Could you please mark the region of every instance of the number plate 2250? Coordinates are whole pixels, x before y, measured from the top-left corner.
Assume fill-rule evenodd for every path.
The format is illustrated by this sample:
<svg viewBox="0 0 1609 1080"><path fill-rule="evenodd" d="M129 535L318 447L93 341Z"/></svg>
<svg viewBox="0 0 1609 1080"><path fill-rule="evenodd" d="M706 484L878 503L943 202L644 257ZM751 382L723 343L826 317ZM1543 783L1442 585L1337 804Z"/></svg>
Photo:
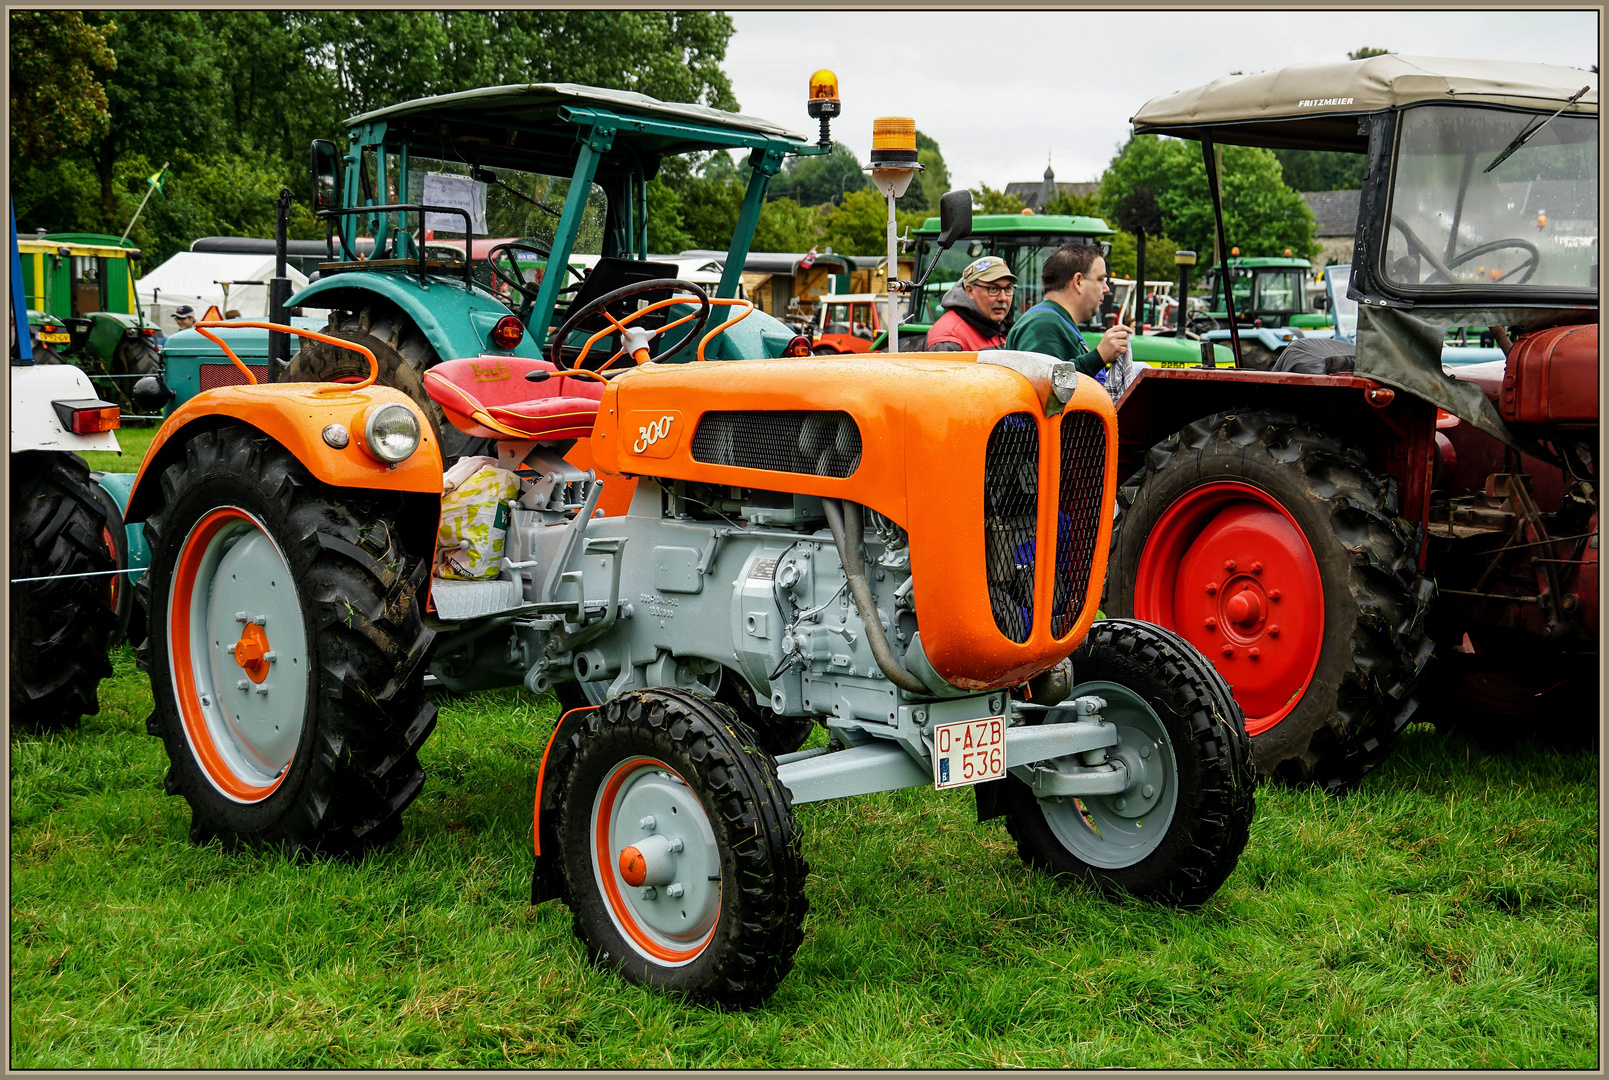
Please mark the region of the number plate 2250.
<svg viewBox="0 0 1609 1080"><path fill-rule="evenodd" d="M980 719L939 724L932 728L933 744L934 782L937 789L971 785L1005 777L1005 722L1003 717L986 717Z"/></svg>

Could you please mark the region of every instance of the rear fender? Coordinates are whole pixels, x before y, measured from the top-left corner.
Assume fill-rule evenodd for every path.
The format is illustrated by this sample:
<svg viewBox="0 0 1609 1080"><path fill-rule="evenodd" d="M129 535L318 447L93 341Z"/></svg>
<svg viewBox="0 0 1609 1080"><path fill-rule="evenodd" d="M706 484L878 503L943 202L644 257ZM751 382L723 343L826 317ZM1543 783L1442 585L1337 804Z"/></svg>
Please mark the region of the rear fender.
<svg viewBox="0 0 1609 1080"><path fill-rule="evenodd" d="M403 539L409 551L428 555L432 549L442 488L442 460L428 420L404 392L378 385L347 392L318 394L331 384L285 383L268 385L226 387L203 392L179 407L161 428L148 451L128 499L125 521L142 523L162 502L161 478L168 466L183 458L187 441L200 432L235 424L247 425L288 449L316 479L332 487L402 493L411 505L404 524L411 534ZM401 403L417 416L422 438L416 453L392 467L369 455L363 447L364 420L368 410L387 403ZM327 444L323 433L331 425L342 425L349 435L342 449Z"/></svg>
<svg viewBox="0 0 1609 1080"><path fill-rule="evenodd" d="M99 399L100 395L84 372L72 364L42 364L38 365L13 365L10 369L10 452L30 450L121 452L115 434L109 431L90 434L75 434L65 428L51 403L55 401L83 401Z"/></svg>
<svg viewBox="0 0 1609 1080"><path fill-rule="evenodd" d="M287 301L287 307L307 306L357 311L380 298L401 309L424 334L441 360L483 355L497 355L539 358L541 344L528 332L513 350L504 350L492 345L489 335L494 324L513 313L490 292L477 286L472 292L460 282L429 276L423 284L416 275L407 275L402 272L344 271L322 278L299 291Z"/></svg>

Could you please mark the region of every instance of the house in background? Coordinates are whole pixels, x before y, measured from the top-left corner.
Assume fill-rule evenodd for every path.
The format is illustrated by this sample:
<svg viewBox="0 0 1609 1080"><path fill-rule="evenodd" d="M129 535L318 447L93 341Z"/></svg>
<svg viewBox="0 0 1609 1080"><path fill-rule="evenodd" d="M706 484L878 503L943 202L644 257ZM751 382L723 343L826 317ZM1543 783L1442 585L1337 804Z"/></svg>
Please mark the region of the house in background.
<svg viewBox="0 0 1609 1080"><path fill-rule="evenodd" d="M1091 195L1099 190L1099 181L1081 182L1057 182L1054 177L1053 169L1048 165L1040 182L1014 182L1006 184L1005 193L1017 197L1026 209L1038 213L1044 212L1043 208L1059 193L1065 193L1080 197Z"/></svg>
<svg viewBox="0 0 1609 1080"><path fill-rule="evenodd" d="M1315 219L1315 239L1321 244L1321 254L1312 261L1316 270L1333 263L1351 263L1359 208L1360 191L1356 190L1333 191L1301 193Z"/></svg>

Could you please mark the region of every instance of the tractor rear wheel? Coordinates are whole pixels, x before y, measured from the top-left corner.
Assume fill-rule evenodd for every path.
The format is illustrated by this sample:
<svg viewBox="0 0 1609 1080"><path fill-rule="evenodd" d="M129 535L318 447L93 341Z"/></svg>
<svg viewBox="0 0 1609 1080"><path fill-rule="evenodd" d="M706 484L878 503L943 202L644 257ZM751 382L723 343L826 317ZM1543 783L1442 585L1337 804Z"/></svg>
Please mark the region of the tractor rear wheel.
<svg viewBox="0 0 1609 1080"><path fill-rule="evenodd" d="M99 711L97 690L100 681L112 674L108 653L118 625L115 590L128 588L109 573L119 568L110 523L85 461L74 452L28 451L11 455L10 539L11 573L14 578L47 577L51 580L10 585L10 715L14 723L43 730L65 727Z"/></svg>
<svg viewBox="0 0 1609 1080"><path fill-rule="evenodd" d="M790 799L768 754L748 746L748 733L727 708L685 691L655 688L627 693L582 716L559 800L557 830L565 902L573 913L575 930L595 964L616 969L629 980L719 1005L745 1008L764 1002L791 969L808 906L803 887L808 872Z"/></svg>
<svg viewBox="0 0 1609 1080"><path fill-rule="evenodd" d="M334 312L324 333L365 346L375 354L379 370L377 383L405 392L419 407L429 420L445 463L468 454L482 454L490 442L464 433L451 425L441 407L427 395L421 374L440 359L424 334L396 307L378 302L355 312ZM318 382L367 378L369 361L359 352L309 339L292 359L280 381L291 382Z"/></svg>
<svg viewBox="0 0 1609 1080"><path fill-rule="evenodd" d="M1253 815L1256 776L1239 708L1204 658L1179 637L1155 626L1123 618L1098 621L1071 660L1078 682L1069 699L1092 694L1106 700L1103 718L1118 729L1121 742L1107 754L1124 762L1132 778L1130 789L1116 796L1038 798L1026 783L1008 776L1003 789L1007 826L1025 862L1053 874L1090 881L1110 894L1193 908L1206 901L1227 880L1246 844Z"/></svg>
<svg viewBox="0 0 1609 1080"><path fill-rule="evenodd" d="M356 855L397 835L402 811L418 795L424 779L416 754L436 723L436 710L422 690L426 656L433 634L422 626L418 594L430 565L400 547L396 496L329 489L312 478L286 449L238 425L193 435L160 478L165 502L145 522L152 563L137 585L152 628L139 659L151 677L154 708L146 729L163 741L170 763L165 789L190 803L193 841L263 844L286 851Z"/></svg>
<svg viewBox="0 0 1609 1080"><path fill-rule="evenodd" d="M114 557L117 569L128 569L130 556L124 519L115 499L99 482L102 472L90 473L91 492L103 516L102 533L103 542ZM130 635L134 605L133 587L125 574L110 576L106 589L109 604L116 613L117 622L112 641L113 646L127 641L136 644L143 639L143 634L131 639Z"/></svg>
<svg viewBox="0 0 1609 1080"><path fill-rule="evenodd" d="M1243 711L1261 774L1338 791L1380 762L1416 707L1414 687L1432 652L1425 624L1435 586L1416 569L1418 545L1411 527L1398 516L1395 483L1368 470L1361 454L1341 440L1287 414L1251 410L1207 416L1151 449L1144 468L1120 488L1108 570L1108 611L1172 628L1208 657L1227 681Z"/></svg>

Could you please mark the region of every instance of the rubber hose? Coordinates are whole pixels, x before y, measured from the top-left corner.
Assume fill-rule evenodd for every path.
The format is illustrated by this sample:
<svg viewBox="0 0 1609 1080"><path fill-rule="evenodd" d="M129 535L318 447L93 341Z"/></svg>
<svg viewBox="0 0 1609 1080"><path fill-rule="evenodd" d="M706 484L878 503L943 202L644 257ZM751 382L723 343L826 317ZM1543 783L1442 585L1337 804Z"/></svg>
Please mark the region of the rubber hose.
<svg viewBox="0 0 1609 1080"><path fill-rule="evenodd" d="M853 502L840 504L838 500L822 499L823 505L857 610L865 627L867 642L880 669L891 682L908 693L931 696L932 692L918 679L904 668L894 656L881 623L860 552L863 536L860 504Z"/></svg>

